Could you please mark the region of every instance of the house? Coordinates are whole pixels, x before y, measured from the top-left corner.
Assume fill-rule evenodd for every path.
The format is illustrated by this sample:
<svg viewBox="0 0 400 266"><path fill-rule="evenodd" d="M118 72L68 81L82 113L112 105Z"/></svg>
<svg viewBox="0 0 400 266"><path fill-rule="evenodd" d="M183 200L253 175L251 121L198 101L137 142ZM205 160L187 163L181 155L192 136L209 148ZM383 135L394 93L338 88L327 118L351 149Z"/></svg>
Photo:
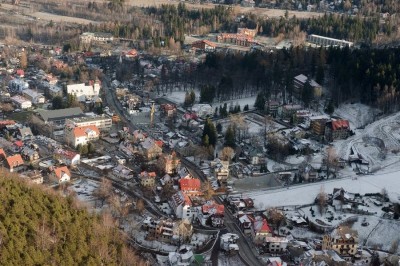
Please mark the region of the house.
<svg viewBox="0 0 400 266"><path fill-rule="evenodd" d="M358 240L357 233L352 230L346 230L340 227L334 231L331 235L326 235L323 237L322 248L324 250L333 250L337 252L340 256L345 257L350 257L354 256L357 252L358 246Z"/></svg>
<svg viewBox="0 0 400 266"><path fill-rule="evenodd" d="M266 264L267 262L266 266L287 266L287 263L283 261L282 260L280 257L270 257L268 258ZM320 265L314 265L317 266L322 266Z"/></svg>
<svg viewBox="0 0 400 266"><path fill-rule="evenodd" d="M67 85L67 93L73 95L75 95L78 100L79 101L83 101L90 100L97 96L99 96L100 88L101 87L99 82L96 82L92 80L87 84L84 83Z"/></svg>
<svg viewBox="0 0 400 266"><path fill-rule="evenodd" d="M144 187L149 187L151 188L155 186L156 173L154 172L148 172L144 171L139 174L139 176L140 184Z"/></svg>
<svg viewBox="0 0 400 266"><path fill-rule="evenodd" d="M228 178L229 178L229 172L230 174L229 168L230 164L229 161L225 161L218 158L213 161L212 161L210 165L213 170L215 178L219 181L223 183L226 183Z"/></svg>
<svg viewBox="0 0 400 266"><path fill-rule="evenodd" d="M32 107L32 102L29 100L19 95L16 95L10 98L11 100L17 108L22 109L27 109Z"/></svg>
<svg viewBox="0 0 400 266"><path fill-rule="evenodd" d="M52 98L57 97L62 97L63 93L63 91L61 87L55 85L51 85L46 88L46 91Z"/></svg>
<svg viewBox="0 0 400 266"><path fill-rule="evenodd" d="M301 99L302 92L304 88L304 87L307 83L312 87L313 91L314 97L317 98L321 97L322 93L322 86L312 79L310 79L306 76L302 74L298 75L299 76L294 77L294 94L295 94L297 98Z"/></svg>
<svg viewBox="0 0 400 266"><path fill-rule="evenodd" d="M345 139L350 136L351 131L350 130L350 125L348 120L333 120L330 122L326 123L325 134L325 140L328 141L333 141L339 139Z"/></svg>
<svg viewBox="0 0 400 266"><path fill-rule="evenodd" d="M17 154L10 156L6 158L7 164L10 172L13 172L18 171L24 168L24 162L20 154Z"/></svg>
<svg viewBox="0 0 400 266"><path fill-rule="evenodd" d="M34 136L33 135L33 134L30 127L23 127L19 128L19 136L21 136L21 139L29 139Z"/></svg>
<svg viewBox="0 0 400 266"><path fill-rule="evenodd" d="M118 164L117 166L113 168L112 173L113 176L117 178L119 178L125 180L129 180L133 178L133 170L121 164Z"/></svg>
<svg viewBox="0 0 400 266"><path fill-rule="evenodd" d="M177 153L173 152L172 153L166 156L165 157L165 172L168 174L173 175L177 173L177 169L181 168L180 167L180 159L178 159L176 154Z"/></svg>
<svg viewBox="0 0 400 266"><path fill-rule="evenodd" d="M253 218L248 216L247 214L241 213L239 214L238 215L238 221L240 229L242 230L244 234L251 234L252 230L252 222Z"/></svg>
<svg viewBox="0 0 400 266"><path fill-rule="evenodd" d="M210 225L213 227L222 227L224 224L224 205L220 204L218 204L214 201L207 201L201 208L201 213L200 211L197 217L200 223L204 226Z"/></svg>
<svg viewBox="0 0 400 266"><path fill-rule="evenodd" d="M193 204L188 195L185 194L181 191L177 191L172 197L169 203L171 207L174 211L177 218L183 219L187 219L192 220L197 214L197 208L193 206Z"/></svg>
<svg viewBox="0 0 400 266"><path fill-rule="evenodd" d="M65 164L69 166L73 166L79 164L80 162L80 154L73 151L71 151L63 149L57 149L54 153L54 159L56 159Z"/></svg>
<svg viewBox="0 0 400 266"><path fill-rule="evenodd" d="M111 33L95 32L96 33L89 32L85 32L81 34L79 38L82 43L101 42L111 42L115 39L113 39L113 35Z"/></svg>
<svg viewBox="0 0 400 266"><path fill-rule="evenodd" d="M10 80L8 84L10 94L11 93L20 93L24 90L29 88L29 84L22 79L17 78L15 79Z"/></svg>
<svg viewBox="0 0 400 266"><path fill-rule="evenodd" d="M19 175L23 178L26 178L30 182L36 184L42 184L43 182L43 176L41 172L42 171L35 170L31 170L33 171L24 172Z"/></svg>
<svg viewBox="0 0 400 266"><path fill-rule="evenodd" d="M160 107L161 110L163 114L164 114L168 117L174 117L176 115L177 111L176 105L174 104L161 104Z"/></svg>
<svg viewBox="0 0 400 266"><path fill-rule="evenodd" d="M174 182L174 181L169 174L165 174L161 179L160 177L160 182L162 186L168 185L168 184L172 185Z"/></svg>
<svg viewBox="0 0 400 266"><path fill-rule="evenodd" d="M68 127L65 128L65 136L66 142L70 145L75 148L79 145L86 145L88 142L99 139L100 135L100 133L97 127L93 125L89 125L91 126L76 127L72 128Z"/></svg>
<svg viewBox="0 0 400 266"><path fill-rule="evenodd" d="M180 179L179 182L180 190L184 193L190 195L197 195L201 194L201 183L199 179L194 178L192 179Z"/></svg>
<svg viewBox="0 0 400 266"><path fill-rule="evenodd" d="M216 44L210 41L206 40L200 40L192 43L192 48L194 48L209 52L210 51L215 51L216 45Z"/></svg>
<svg viewBox="0 0 400 266"><path fill-rule="evenodd" d="M208 117L206 116L211 116L214 114L214 110L210 104L194 104L191 109L192 112L196 113L197 116L203 118Z"/></svg>
<svg viewBox="0 0 400 266"><path fill-rule="evenodd" d="M265 236L262 240L261 246L261 250L266 253L279 254L280 254L284 253L287 249L288 244L289 240L285 237L280 237L274 236L276 237L270 236Z"/></svg>
<svg viewBox="0 0 400 266"><path fill-rule="evenodd" d="M170 252L168 256L168 265L175 266L184 266L193 265L195 259L194 254L192 250L192 246L187 245L183 245L175 252Z"/></svg>
<svg viewBox="0 0 400 266"><path fill-rule="evenodd" d="M66 166L62 166L62 167L55 168L50 175L50 177L51 179L56 181L59 184L66 182L69 182L71 178L71 174L69 170Z"/></svg>
<svg viewBox="0 0 400 266"><path fill-rule="evenodd" d="M242 0L241 2L241 6L246 7L254 7L255 5L255 1L253 0Z"/></svg>
<svg viewBox="0 0 400 266"><path fill-rule="evenodd" d="M49 85L53 85L53 86L57 84L58 80L59 79L55 76L51 74L49 74L43 79L49 83Z"/></svg>
<svg viewBox="0 0 400 266"><path fill-rule="evenodd" d="M272 117L276 117L278 113L279 105L280 105L278 101L268 100L265 104L265 109L267 113L268 114L272 116Z"/></svg>
<svg viewBox="0 0 400 266"><path fill-rule="evenodd" d="M44 98L43 94L39 93L38 92L31 89L25 89L27 90L23 90L22 95L23 93L23 96L34 104L41 104L45 103L45 96Z"/></svg>
<svg viewBox="0 0 400 266"><path fill-rule="evenodd" d="M141 144L143 154L148 160L152 160L162 155L162 149L154 140L150 138L146 138Z"/></svg>
<svg viewBox="0 0 400 266"><path fill-rule="evenodd" d="M39 153L35 150L28 147L24 147L21 152L21 156L22 156L24 160L31 162L39 159Z"/></svg>
<svg viewBox="0 0 400 266"><path fill-rule="evenodd" d="M136 49L133 49L129 50L129 51L125 53L125 57L128 58L133 58L137 57L138 53Z"/></svg>
<svg viewBox="0 0 400 266"><path fill-rule="evenodd" d="M272 236L272 231L267 222L267 220L262 218L262 217L259 216L254 219L253 226L253 232L252 230L253 239L256 244L260 244L263 240L265 237Z"/></svg>
<svg viewBox="0 0 400 266"><path fill-rule="evenodd" d="M25 75L25 73L23 69L17 69L15 74L17 74L15 75L21 78L23 78Z"/></svg>

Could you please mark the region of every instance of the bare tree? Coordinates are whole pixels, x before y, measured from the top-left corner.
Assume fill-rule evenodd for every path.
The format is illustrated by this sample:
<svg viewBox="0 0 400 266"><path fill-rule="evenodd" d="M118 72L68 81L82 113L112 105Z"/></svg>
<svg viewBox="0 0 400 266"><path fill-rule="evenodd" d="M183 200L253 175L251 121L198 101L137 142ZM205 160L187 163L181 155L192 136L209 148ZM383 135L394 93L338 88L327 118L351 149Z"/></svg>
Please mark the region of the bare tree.
<svg viewBox="0 0 400 266"><path fill-rule="evenodd" d="M335 148L330 146L326 150L326 152L324 160L325 163L327 168L327 178L329 178L330 173L333 169L334 174L337 170L338 162L338 156L336 152Z"/></svg>
<svg viewBox="0 0 400 266"><path fill-rule="evenodd" d="M209 181L208 180L204 182L203 181L202 187L203 197L207 200L211 199L215 194L215 192L212 187Z"/></svg>
<svg viewBox="0 0 400 266"><path fill-rule="evenodd" d="M317 196L317 203L319 211L321 215L324 213L326 206L328 198L327 199L327 194L325 192L324 187L325 186L321 185L320 191L318 195Z"/></svg>
<svg viewBox="0 0 400 266"><path fill-rule="evenodd" d="M275 208L270 208L267 210L268 220L268 221L274 225L277 230L278 233L280 228L280 227L286 220L286 218L282 212L282 211L279 210Z"/></svg>
<svg viewBox="0 0 400 266"><path fill-rule="evenodd" d="M386 188L382 188L381 193L381 194L383 201L386 201L388 198L388 192Z"/></svg>
<svg viewBox="0 0 400 266"><path fill-rule="evenodd" d="M394 240L393 241L389 250L390 253L392 254L396 254L398 250L399 246L400 239L398 238L397 238Z"/></svg>
<svg viewBox="0 0 400 266"><path fill-rule="evenodd" d="M5 112L10 112L14 111L14 106L13 108L12 104L8 103L2 103L1 106L2 111Z"/></svg>
<svg viewBox="0 0 400 266"><path fill-rule="evenodd" d="M104 177L101 180L100 186L95 190L94 195L100 199L101 201L101 207L103 207L105 200L106 200L111 196L112 192L112 184L110 180Z"/></svg>
<svg viewBox="0 0 400 266"><path fill-rule="evenodd" d="M225 161L229 161L233 158L235 151L230 147L224 147L220 154L220 159Z"/></svg>
<svg viewBox="0 0 400 266"><path fill-rule="evenodd" d="M144 212L145 208L145 204L143 199L138 199L136 203L136 210L140 213L138 214L142 214Z"/></svg>

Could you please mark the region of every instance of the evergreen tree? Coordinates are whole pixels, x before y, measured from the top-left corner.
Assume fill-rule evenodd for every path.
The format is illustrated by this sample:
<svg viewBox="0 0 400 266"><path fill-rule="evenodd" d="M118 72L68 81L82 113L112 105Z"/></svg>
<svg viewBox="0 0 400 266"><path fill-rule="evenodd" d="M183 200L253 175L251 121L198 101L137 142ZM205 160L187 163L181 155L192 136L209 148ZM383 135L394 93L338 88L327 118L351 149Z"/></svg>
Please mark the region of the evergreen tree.
<svg viewBox="0 0 400 266"><path fill-rule="evenodd" d="M195 103L196 97L194 90L191 90L190 95L190 104L193 105Z"/></svg>
<svg viewBox="0 0 400 266"><path fill-rule="evenodd" d="M203 137L202 142L203 140L203 146L208 147L210 145L209 140L209 138L207 134Z"/></svg>
<svg viewBox="0 0 400 266"><path fill-rule="evenodd" d="M247 103L244 107L243 111L248 111L249 109L249 107Z"/></svg>
<svg viewBox="0 0 400 266"><path fill-rule="evenodd" d="M192 99L189 92L187 92L185 93L184 106L187 107L191 106L192 102Z"/></svg>
<svg viewBox="0 0 400 266"><path fill-rule="evenodd" d="M219 123L216 125L216 129L219 134L222 132L222 125L223 124Z"/></svg>
<svg viewBox="0 0 400 266"><path fill-rule="evenodd" d="M310 104L313 99L314 95L313 87L311 85L308 79L303 88L302 95L302 100L304 103L305 107L309 107Z"/></svg>
<svg viewBox="0 0 400 266"><path fill-rule="evenodd" d="M229 147L234 148L236 144L235 141L235 132L232 126L230 125L227 129L225 133L225 141L224 145Z"/></svg>
<svg viewBox="0 0 400 266"><path fill-rule="evenodd" d="M217 141L217 132L214 123L209 119L211 118L207 118L207 119L204 126L203 135L202 133L203 145L204 145L205 138L207 135L208 139L208 144L214 147Z"/></svg>
<svg viewBox="0 0 400 266"><path fill-rule="evenodd" d="M261 93L258 93L256 100L254 104L254 107L258 109L259 110L264 110L265 106L265 97L264 93L260 92Z"/></svg>
<svg viewBox="0 0 400 266"><path fill-rule="evenodd" d="M330 115L332 115L335 109L332 99L330 102L329 100L328 106L326 108L325 112L329 114Z"/></svg>
<svg viewBox="0 0 400 266"><path fill-rule="evenodd" d="M324 69L322 65L319 65L317 70L316 77L316 82L320 84L321 85L323 85L324 81Z"/></svg>

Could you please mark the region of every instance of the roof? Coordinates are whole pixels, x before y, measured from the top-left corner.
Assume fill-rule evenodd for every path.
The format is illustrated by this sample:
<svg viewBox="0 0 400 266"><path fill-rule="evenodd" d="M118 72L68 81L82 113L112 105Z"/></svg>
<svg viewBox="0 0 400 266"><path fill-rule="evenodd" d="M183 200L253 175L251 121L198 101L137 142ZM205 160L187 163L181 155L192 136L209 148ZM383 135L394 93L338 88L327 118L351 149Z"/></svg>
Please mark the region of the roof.
<svg viewBox="0 0 400 266"><path fill-rule="evenodd" d="M8 125L13 125L17 123L13 120L3 120L1 121L0 122L0 128L4 127Z"/></svg>
<svg viewBox="0 0 400 266"><path fill-rule="evenodd" d="M2 157L6 158L7 157L5 152L1 147L0 150L0 157Z"/></svg>
<svg viewBox="0 0 400 266"><path fill-rule="evenodd" d="M11 156L10 156L6 158L7 162L10 167L13 166L18 166L23 164L24 163L22 158L20 154L16 154Z"/></svg>
<svg viewBox="0 0 400 266"><path fill-rule="evenodd" d="M55 154L57 154L64 157L69 159L73 159L74 157L78 155L78 153L75 153L77 152L61 149L59 149L55 151Z"/></svg>
<svg viewBox="0 0 400 266"><path fill-rule="evenodd" d="M55 120L68 118L72 117L76 117L83 116L83 113L80 107L75 107L71 108L62 109L54 110L39 110L38 113L42 118L45 121Z"/></svg>
<svg viewBox="0 0 400 266"><path fill-rule="evenodd" d="M349 121L347 120L335 120L333 121L332 122L332 128L333 130L350 129Z"/></svg>
<svg viewBox="0 0 400 266"><path fill-rule="evenodd" d="M216 44L208 40L198 40L200 41L196 41L191 44L194 45L195 45L203 43L210 46L215 48L216 46Z"/></svg>
<svg viewBox="0 0 400 266"><path fill-rule="evenodd" d="M63 174L67 174L70 178L71 176L69 169L65 166L63 166L61 167L55 168L54 171L55 174L58 179L62 178Z"/></svg>
<svg viewBox="0 0 400 266"><path fill-rule="evenodd" d="M202 206L202 211L203 213L216 214L224 214L224 205L221 205L214 202L208 202Z"/></svg>
<svg viewBox="0 0 400 266"><path fill-rule="evenodd" d="M181 190L183 191L188 190L194 190L192 189L200 190L201 186L201 183L199 179L192 178L194 179L180 179L179 181Z"/></svg>
<svg viewBox="0 0 400 266"><path fill-rule="evenodd" d="M98 136L100 134L98 129L97 126L93 125L89 125L87 126L77 127L73 128L73 135L76 137L82 137L87 136L90 132L94 131Z"/></svg>
<svg viewBox="0 0 400 266"><path fill-rule="evenodd" d="M18 147L22 147L24 145L22 141L20 140L17 141L16 142L15 140L14 145Z"/></svg>

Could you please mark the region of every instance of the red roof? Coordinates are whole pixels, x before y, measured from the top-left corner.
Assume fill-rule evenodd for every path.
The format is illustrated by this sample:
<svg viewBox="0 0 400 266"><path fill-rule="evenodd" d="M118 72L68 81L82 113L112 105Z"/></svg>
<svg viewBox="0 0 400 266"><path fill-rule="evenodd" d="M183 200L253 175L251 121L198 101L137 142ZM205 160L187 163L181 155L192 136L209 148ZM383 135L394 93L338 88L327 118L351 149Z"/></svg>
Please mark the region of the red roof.
<svg viewBox="0 0 400 266"><path fill-rule="evenodd" d="M90 130L95 131L97 136L100 134L98 129L97 126L93 125L91 125L87 126L77 127L73 128L73 132L75 137L82 137L87 136L87 134Z"/></svg>
<svg viewBox="0 0 400 266"><path fill-rule="evenodd" d="M222 214L223 216L224 212L224 205L216 204L215 202L213 203L204 204L202 207L202 212L205 213Z"/></svg>
<svg viewBox="0 0 400 266"><path fill-rule="evenodd" d="M18 147L22 147L23 146L23 142L20 140L16 141L15 140L14 145L16 145Z"/></svg>
<svg viewBox="0 0 400 266"><path fill-rule="evenodd" d="M64 173L68 175L70 178L71 176L69 169L65 166L62 166L62 167L55 168L54 171L55 174L58 179L62 179L60 178L62 177Z"/></svg>
<svg viewBox="0 0 400 266"><path fill-rule="evenodd" d="M20 154L15 154L15 155L7 157L7 159L6 157L7 163L10 168L15 167L22 165L24 164L22 163L24 163L22 158Z"/></svg>
<svg viewBox="0 0 400 266"><path fill-rule="evenodd" d="M199 179L198 179L192 178L194 179L180 179L179 181L181 190L184 191L199 191L201 187L201 183Z"/></svg>
<svg viewBox="0 0 400 266"><path fill-rule="evenodd" d="M24 77L24 71L25 70L19 69L15 71L17 72L16 73L17 75L22 77L23 75Z"/></svg>
<svg viewBox="0 0 400 266"><path fill-rule="evenodd" d="M270 232L268 233L272 232L266 220L264 218L263 223L259 231L260 232Z"/></svg>
<svg viewBox="0 0 400 266"><path fill-rule="evenodd" d="M162 148L162 147L164 143L162 140L157 140L156 139L155 144L161 148Z"/></svg>
<svg viewBox="0 0 400 266"><path fill-rule="evenodd" d="M0 122L0 128L6 127L6 126L10 125L14 125L16 122L13 120L3 120L1 121Z"/></svg>
<svg viewBox="0 0 400 266"><path fill-rule="evenodd" d="M349 121L347 120L335 120L333 121L332 122L332 128L333 130L350 129Z"/></svg>

